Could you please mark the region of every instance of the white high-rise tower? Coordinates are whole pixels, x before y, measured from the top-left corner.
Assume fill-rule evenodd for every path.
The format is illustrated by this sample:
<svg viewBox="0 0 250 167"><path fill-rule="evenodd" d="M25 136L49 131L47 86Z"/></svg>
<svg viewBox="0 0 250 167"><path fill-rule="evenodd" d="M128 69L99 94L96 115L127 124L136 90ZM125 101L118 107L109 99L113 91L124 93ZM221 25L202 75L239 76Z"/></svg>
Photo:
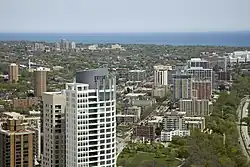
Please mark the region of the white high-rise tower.
<svg viewBox="0 0 250 167"><path fill-rule="evenodd" d="M159 66L154 66L154 85L157 86L163 86L161 85L167 86L169 83L169 73L168 75L169 71L173 70L172 69L172 66L168 66L158 65Z"/></svg>
<svg viewBox="0 0 250 167"><path fill-rule="evenodd" d="M90 70L79 72L77 72L76 79L76 83L70 83L66 84L66 156L66 167L116 167L116 80L113 74L109 73L107 69L97 69L95 70Z"/></svg>

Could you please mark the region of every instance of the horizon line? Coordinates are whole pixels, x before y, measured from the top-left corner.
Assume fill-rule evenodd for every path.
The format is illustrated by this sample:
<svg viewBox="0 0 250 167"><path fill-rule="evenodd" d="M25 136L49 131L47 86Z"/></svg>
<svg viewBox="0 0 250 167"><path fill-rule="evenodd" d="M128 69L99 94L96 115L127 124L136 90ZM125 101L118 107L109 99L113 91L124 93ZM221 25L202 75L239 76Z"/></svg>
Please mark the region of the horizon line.
<svg viewBox="0 0 250 167"><path fill-rule="evenodd" d="M111 32L1 32L0 30L0 34L138 34L159 33L157 34L164 33L225 33L242 32L250 32L250 30L227 30L223 31L165 31L159 32L153 31L141 32L131 31Z"/></svg>

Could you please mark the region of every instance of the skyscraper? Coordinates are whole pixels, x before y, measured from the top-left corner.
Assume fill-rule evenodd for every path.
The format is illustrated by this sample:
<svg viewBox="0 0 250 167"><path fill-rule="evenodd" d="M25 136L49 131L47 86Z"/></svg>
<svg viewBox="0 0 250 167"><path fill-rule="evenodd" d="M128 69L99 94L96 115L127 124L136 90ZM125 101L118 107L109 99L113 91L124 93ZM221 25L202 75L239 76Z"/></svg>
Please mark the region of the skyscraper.
<svg viewBox="0 0 250 167"><path fill-rule="evenodd" d="M58 51L60 50L60 44L61 43L57 42L55 44L55 50Z"/></svg>
<svg viewBox="0 0 250 167"><path fill-rule="evenodd" d="M89 70L76 73L76 83L70 83L66 84L66 156L66 167L77 167L81 166L92 167L101 167L116 166L116 81L115 76L106 69L97 69L93 70Z"/></svg>
<svg viewBox="0 0 250 167"><path fill-rule="evenodd" d="M35 70L34 71L34 93L36 97L41 97L43 92L46 92L47 88L47 73L48 69L40 67Z"/></svg>
<svg viewBox="0 0 250 167"><path fill-rule="evenodd" d="M17 82L18 80L18 76L19 72L18 65L14 63L11 63L9 66L8 77L9 75L9 81L12 82Z"/></svg>
<svg viewBox="0 0 250 167"><path fill-rule="evenodd" d="M42 142L43 146L41 147L43 148L42 153L42 167L47 167L51 166L56 167L64 167L65 165L65 114L65 110L66 98L65 93L61 92L45 92L42 94L43 108L43 117L42 122L43 128L42 133L43 131Z"/></svg>
<svg viewBox="0 0 250 167"><path fill-rule="evenodd" d="M196 67L200 67L205 69L209 69L209 61L199 58L191 58L191 59L187 61L188 67L189 68Z"/></svg>
<svg viewBox="0 0 250 167"><path fill-rule="evenodd" d="M70 43L71 42L67 41L65 43L65 50L68 51L70 47Z"/></svg>
<svg viewBox="0 0 250 167"><path fill-rule="evenodd" d="M72 50L76 49L76 43L75 42L71 42L71 48Z"/></svg>
<svg viewBox="0 0 250 167"><path fill-rule="evenodd" d="M66 39L61 39L61 43L60 44L61 50L65 50L66 48Z"/></svg>
<svg viewBox="0 0 250 167"><path fill-rule="evenodd" d="M184 73L180 73L176 74L173 74L173 85L174 99L178 100L179 99L191 99L192 97L192 75Z"/></svg>
<svg viewBox="0 0 250 167"><path fill-rule="evenodd" d="M210 99L212 95L212 82L208 80L201 80L199 81L193 81L192 85L192 89L193 89L197 91L196 94L196 98L199 99Z"/></svg>
<svg viewBox="0 0 250 167"><path fill-rule="evenodd" d="M199 100L195 98L193 99L181 99L179 102L179 108L181 112L186 112L186 115L189 116L208 116L209 114L209 100L205 99L203 99Z"/></svg>
<svg viewBox="0 0 250 167"><path fill-rule="evenodd" d="M195 79L193 80L208 80L212 82L212 69L205 69L201 67L192 67L188 69L187 68L187 73L193 75L191 76Z"/></svg>
<svg viewBox="0 0 250 167"><path fill-rule="evenodd" d="M167 66L159 65L158 66L154 66L154 85L157 86L161 86L163 85L167 86L169 82L170 82L168 78L169 78L169 71L172 71L172 67L171 66Z"/></svg>
<svg viewBox="0 0 250 167"><path fill-rule="evenodd" d="M16 119L10 119L5 123L1 123L0 126L0 166L3 167L34 167L34 158L35 154L34 143L34 131L28 130L22 120L18 120L18 118L14 118Z"/></svg>

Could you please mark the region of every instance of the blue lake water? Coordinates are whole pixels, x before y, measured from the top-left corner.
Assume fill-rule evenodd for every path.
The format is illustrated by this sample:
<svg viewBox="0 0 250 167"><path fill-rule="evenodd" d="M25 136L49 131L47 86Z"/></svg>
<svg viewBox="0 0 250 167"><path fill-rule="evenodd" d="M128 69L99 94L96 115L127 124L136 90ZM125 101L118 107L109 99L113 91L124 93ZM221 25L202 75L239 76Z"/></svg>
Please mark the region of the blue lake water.
<svg viewBox="0 0 250 167"><path fill-rule="evenodd" d="M0 41L19 41L23 40L28 41L41 41L52 42L59 41L64 38L70 41L93 44L108 43L133 44L146 44L169 45L202 45L225 46L250 46L250 31L248 32L193 32L189 33L185 32L181 33L87 33L54 33L0 33Z"/></svg>

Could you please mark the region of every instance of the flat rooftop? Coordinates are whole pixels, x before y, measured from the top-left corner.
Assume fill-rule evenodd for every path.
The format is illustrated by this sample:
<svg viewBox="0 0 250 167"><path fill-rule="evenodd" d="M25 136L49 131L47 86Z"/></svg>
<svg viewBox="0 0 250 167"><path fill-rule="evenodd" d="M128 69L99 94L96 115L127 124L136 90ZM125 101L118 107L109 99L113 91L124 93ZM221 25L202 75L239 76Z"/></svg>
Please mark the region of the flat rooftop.
<svg viewBox="0 0 250 167"><path fill-rule="evenodd" d="M60 95L64 92L59 91L57 92L43 92L43 94L50 95Z"/></svg>
<svg viewBox="0 0 250 167"><path fill-rule="evenodd" d="M207 60L199 58L192 58L188 61L193 62L209 62Z"/></svg>
<svg viewBox="0 0 250 167"><path fill-rule="evenodd" d="M129 72L145 72L145 70L129 70Z"/></svg>
<svg viewBox="0 0 250 167"><path fill-rule="evenodd" d="M154 116L153 119L148 121L148 123L155 123L162 122L163 121L163 117L159 116Z"/></svg>
<svg viewBox="0 0 250 167"><path fill-rule="evenodd" d="M189 120L193 120L197 121L201 120L205 120L205 118L203 117L183 117L188 121Z"/></svg>
<svg viewBox="0 0 250 167"><path fill-rule="evenodd" d="M25 116L19 113L13 112L3 112L3 116L4 115L13 119L16 119L25 118Z"/></svg>
<svg viewBox="0 0 250 167"><path fill-rule="evenodd" d="M176 115L178 116L181 115L179 116L184 115L186 114L186 112L174 111L169 111L171 112L166 112L166 116L176 116Z"/></svg>
<svg viewBox="0 0 250 167"><path fill-rule="evenodd" d="M66 83L66 85L71 86L89 86L89 84L79 83Z"/></svg>
<svg viewBox="0 0 250 167"><path fill-rule="evenodd" d="M189 120L191 121L185 121L185 123L192 124L200 124L202 122L200 121L195 121Z"/></svg>
<svg viewBox="0 0 250 167"><path fill-rule="evenodd" d="M172 66L162 65L158 65L153 67L155 68L153 69L158 70L172 70Z"/></svg>
<svg viewBox="0 0 250 167"><path fill-rule="evenodd" d="M2 128L3 122L0 122L0 133L8 135L16 135L29 134L36 133L34 131L26 129L21 129L17 131L14 131L6 130Z"/></svg>
<svg viewBox="0 0 250 167"><path fill-rule="evenodd" d="M33 70L35 71L50 71L50 69L45 67L39 67L35 69Z"/></svg>
<svg viewBox="0 0 250 167"><path fill-rule="evenodd" d="M201 67L191 67L187 70L211 70L212 72L212 69L208 69Z"/></svg>
<svg viewBox="0 0 250 167"><path fill-rule="evenodd" d="M128 97L135 97L142 96L146 96L146 93L129 93L125 96Z"/></svg>

